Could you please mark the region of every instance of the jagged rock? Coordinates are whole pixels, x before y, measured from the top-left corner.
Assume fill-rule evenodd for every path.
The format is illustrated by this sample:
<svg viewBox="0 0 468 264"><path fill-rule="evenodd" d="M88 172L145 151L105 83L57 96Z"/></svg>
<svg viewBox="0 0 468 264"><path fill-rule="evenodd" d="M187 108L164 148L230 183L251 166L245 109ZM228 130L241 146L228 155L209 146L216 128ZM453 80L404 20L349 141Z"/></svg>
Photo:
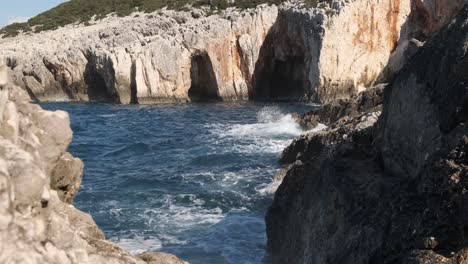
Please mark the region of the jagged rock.
<svg viewBox="0 0 468 264"><path fill-rule="evenodd" d="M137 256L147 262L149 264L189 264L186 262L181 260L170 254L162 253L149 252L145 252Z"/></svg>
<svg viewBox="0 0 468 264"><path fill-rule="evenodd" d="M105 240L104 236L90 216L79 211L69 204L79 188L83 166L81 161L66 152L72 137L67 113L60 111L51 112L43 110L40 106L29 103L29 96L20 88L0 80L0 263L55 263L59 264L74 263L119 263L136 264L145 262L117 246ZM6 69L0 59L0 77L4 78Z"/></svg>
<svg viewBox="0 0 468 264"><path fill-rule="evenodd" d="M73 157L70 153L64 153L60 158L57 163L51 175L51 188L57 191L60 198L63 201L70 204L72 203L74 197L77 193L81 184L83 168L83 164L81 160Z"/></svg>
<svg viewBox="0 0 468 264"><path fill-rule="evenodd" d="M298 164L289 169L275 196L274 201L266 216L268 240L268 247L274 263L467 263L466 225L468 218L467 194L468 186L468 129L466 125L468 118L468 59L468 4L451 24L428 40L387 86L384 93L383 112L376 123L361 121L373 114L367 113L356 116L343 118L322 132L310 133L295 140L283 155L283 161L288 163L300 160Z"/></svg>
<svg viewBox="0 0 468 264"><path fill-rule="evenodd" d="M306 133L295 139L283 152L280 158L280 163L286 165L298 161L304 162L312 157L321 155L333 146L345 140L352 140L356 143L360 142L364 137L361 132L373 126L380 114L380 112L366 113L352 117L344 117L337 122L332 124L326 129L322 131Z"/></svg>
<svg viewBox="0 0 468 264"><path fill-rule="evenodd" d="M149 103L206 100L244 100L248 99L289 100L304 99L322 103L348 98L391 73L382 72L394 50L405 52L408 41L423 32L425 36L444 24L459 10L461 1L397 0L374 1L362 0L337 0L333 1L320 1L319 7L306 7L299 4L284 3L281 7L261 5L254 9L238 10L230 8L218 14L206 16L203 11L194 9L190 12L163 10L150 14L120 18L110 17L86 27L68 26L54 31L35 34L23 34L15 38L0 40L0 54L5 56L16 83L27 90L34 100L107 100L119 103ZM429 28L425 28L420 16L410 15L411 10L420 13L426 10L432 15L423 17ZM396 64L403 64L408 58L399 56ZM388 72L397 70L401 66L396 66ZM423 3L415 7L415 1Z"/></svg>
<svg viewBox="0 0 468 264"><path fill-rule="evenodd" d="M381 106L383 102L383 95L386 84L380 84L369 88L356 95L354 95L349 99L341 99L325 105L318 109L306 113L301 117L296 117L295 119L306 131L314 128L320 123L328 125L336 122L343 117L353 117L365 112L376 112L381 110Z"/></svg>

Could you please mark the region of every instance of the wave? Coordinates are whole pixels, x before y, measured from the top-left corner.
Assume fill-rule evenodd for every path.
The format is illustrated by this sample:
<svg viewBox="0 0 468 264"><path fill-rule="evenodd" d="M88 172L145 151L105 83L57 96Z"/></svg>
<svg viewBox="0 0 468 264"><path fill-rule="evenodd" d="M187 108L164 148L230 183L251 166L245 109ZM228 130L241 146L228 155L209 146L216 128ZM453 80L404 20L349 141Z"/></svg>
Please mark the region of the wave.
<svg viewBox="0 0 468 264"><path fill-rule="evenodd" d="M110 239L112 240L120 246L125 249L136 255L139 254L143 253L147 251L157 251L161 249L162 247L162 243L158 238L154 237L145 237L136 235L134 238L130 238Z"/></svg>
<svg viewBox="0 0 468 264"><path fill-rule="evenodd" d="M237 153L279 153L290 143L293 138L298 136L304 132L298 123L293 119L292 115L283 113L279 107L263 107L257 114L256 123L227 125L223 124L209 124L211 132L219 139L214 144L225 144L224 152Z"/></svg>
<svg viewBox="0 0 468 264"><path fill-rule="evenodd" d="M239 137L250 136L266 138L279 137L288 137L300 135L303 131L297 122L293 118L291 114L285 114L277 107L263 107L257 114L257 123L251 124L239 124L230 126L221 136L228 137L230 136L235 137Z"/></svg>

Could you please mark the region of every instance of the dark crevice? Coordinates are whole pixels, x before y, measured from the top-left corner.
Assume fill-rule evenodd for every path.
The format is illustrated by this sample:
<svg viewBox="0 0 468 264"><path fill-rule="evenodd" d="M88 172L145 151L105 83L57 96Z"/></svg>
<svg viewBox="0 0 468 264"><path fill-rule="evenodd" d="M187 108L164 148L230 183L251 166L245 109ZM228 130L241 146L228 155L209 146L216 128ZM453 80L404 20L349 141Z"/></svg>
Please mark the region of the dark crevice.
<svg viewBox="0 0 468 264"><path fill-rule="evenodd" d="M267 100L282 100L286 101L297 100L305 95L308 87L308 80L305 71L306 67L305 62L305 55L291 55L281 59L271 58L266 58L270 62L266 68L261 72L257 76L254 94L254 99Z"/></svg>
<svg viewBox="0 0 468 264"><path fill-rule="evenodd" d="M206 52L198 53L193 56L191 62L191 69L190 73L191 77L191 86L188 92L188 95L191 101L219 101L220 99L218 92L218 87L215 74L213 68L210 58Z"/></svg>
<svg viewBox="0 0 468 264"><path fill-rule="evenodd" d="M105 80L101 73L89 64L88 64L85 71L84 75L84 79L87 87L87 94L90 101L113 102L114 102L114 97L110 94Z"/></svg>
<svg viewBox="0 0 468 264"><path fill-rule="evenodd" d="M136 75L136 62L134 61L132 62L131 71L131 82L130 86L131 96L130 103L133 104L138 104L137 92Z"/></svg>
<svg viewBox="0 0 468 264"><path fill-rule="evenodd" d="M303 33L299 28L294 32L289 31L288 21L284 18L280 16L270 30L267 35L261 47L252 80L252 90L248 93L251 99L264 101L298 101L302 99L311 91L312 86L309 76L311 72L310 67L310 56L311 51L299 41L297 39L304 38Z"/></svg>

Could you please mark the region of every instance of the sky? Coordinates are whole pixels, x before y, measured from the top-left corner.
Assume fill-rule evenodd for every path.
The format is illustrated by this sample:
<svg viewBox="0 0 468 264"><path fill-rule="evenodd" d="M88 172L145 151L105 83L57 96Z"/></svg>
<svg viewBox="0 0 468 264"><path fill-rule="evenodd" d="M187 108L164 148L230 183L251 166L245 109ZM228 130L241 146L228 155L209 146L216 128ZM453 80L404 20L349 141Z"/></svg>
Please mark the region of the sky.
<svg viewBox="0 0 468 264"><path fill-rule="evenodd" d="M66 0L0 0L0 6L1 4L0 13L0 27L2 27L13 22L23 22L32 17L38 14L48 10L56 6L61 3L68 1Z"/></svg>

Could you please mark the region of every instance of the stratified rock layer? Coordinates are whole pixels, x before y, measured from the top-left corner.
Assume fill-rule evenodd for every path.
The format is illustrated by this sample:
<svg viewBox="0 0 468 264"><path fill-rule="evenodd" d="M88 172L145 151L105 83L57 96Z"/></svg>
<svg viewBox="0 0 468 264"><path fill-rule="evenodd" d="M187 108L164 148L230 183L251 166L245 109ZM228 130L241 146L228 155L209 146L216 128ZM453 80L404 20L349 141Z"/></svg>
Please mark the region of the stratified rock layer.
<svg viewBox="0 0 468 264"><path fill-rule="evenodd" d="M54 263L58 264L77 263L147 263L106 240L104 236L90 216L76 209L70 204L80 185L83 167L82 162L66 152L72 138L68 114L61 111L52 112L43 110L40 106L29 103L29 97L24 90L9 83L5 65L0 64L0 263ZM173 256L154 254L153 263L183 263Z"/></svg>
<svg viewBox="0 0 468 264"><path fill-rule="evenodd" d="M88 27L70 26L53 31L0 40L0 54L6 57L16 83L27 90L32 98L40 100L105 100L121 103L150 103L214 100L296 100L303 99L318 102L329 102L336 99L347 98L378 80L382 80L399 70L418 47L416 38L422 41L448 21L461 7L464 0L449 1L393 0L374 1L362 0L337 0L333 1L319 1L318 7L304 7L304 5L287 3L279 7L262 5L254 9L243 10L229 9L218 14L207 16L203 10L188 12L163 10L150 14L136 14L125 18L109 17Z"/></svg>
<svg viewBox="0 0 468 264"><path fill-rule="evenodd" d="M295 162L288 171L275 196L274 202L267 214L268 247L275 263L468 263L468 253L466 224L468 220L467 194L468 158L468 85L468 6L466 6L454 22L433 37L416 53L385 90L382 114L376 123L379 112L360 114L342 118L324 131L301 136L285 151L284 162Z"/></svg>

